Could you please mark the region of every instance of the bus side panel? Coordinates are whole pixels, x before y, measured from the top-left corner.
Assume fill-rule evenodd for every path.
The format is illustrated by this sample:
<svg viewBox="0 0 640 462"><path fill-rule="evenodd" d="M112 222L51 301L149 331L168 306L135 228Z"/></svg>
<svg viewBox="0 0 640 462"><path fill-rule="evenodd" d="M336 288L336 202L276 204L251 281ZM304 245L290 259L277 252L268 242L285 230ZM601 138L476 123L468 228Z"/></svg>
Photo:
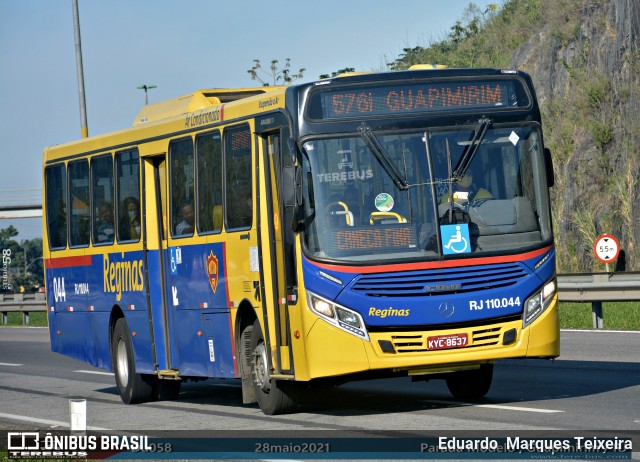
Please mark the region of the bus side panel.
<svg viewBox="0 0 640 462"><path fill-rule="evenodd" d="M135 359L135 367L137 373L151 374L155 373L155 367L153 359L153 355L151 338L148 317L148 313L143 309L125 312L125 316L132 338L131 336Z"/></svg>
<svg viewBox="0 0 640 462"><path fill-rule="evenodd" d="M110 336L104 334L109 332L110 314L108 311L97 311L89 313L89 318L91 330L92 340L96 357L96 361L95 366L104 369L111 371L112 369L110 342Z"/></svg>
<svg viewBox="0 0 640 462"><path fill-rule="evenodd" d="M231 349L230 318L228 313L204 313L194 310L180 310L176 318L176 330L181 333L177 339L178 348L180 352L180 375L187 376L230 378L234 377L233 353Z"/></svg>
<svg viewBox="0 0 640 462"><path fill-rule="evenodd" d="M59 353L90 364L94 366L98 366L97 357L91 327L90 316L93 314L86 312L66 312L63 311L55 313L57 326Z"/></svg>
<svg viewBox="0 0 640 462"><path fill-rule="evenodd" d="M170 314L179 361L180 374L184 376L225 377L233 377L233 359L226 280L223 262L224 254L224 243L212 243L203 245L186 245L171 247L167 253L168 277L168 299L171 305Z"/></svg>
<svg viewBox="0 0 640 462"><path fill-rule="evenodd" d="M236 376L234 358L234 354L231 333L231 323L229 313L215 313L204 315L206 338L209 355L209 365L212 376L222 378L232 378Z"/></svg>
<svg viewBox="0 0 640 462"><path fill-rule="evenodd" d="M169 368L167 348L165 340L168 334L167 327L165 320L165 312L167 308L163 297L161 280L162 282L162 271L159 251L149 251L147 255L147 265L148 279L151 308L152 312L154 341L156 350L156 359L159 370L165 370Z"/></svg>
<svg viewBox="0 0 640 462"><path fill-rule="evenodd" d="M47 259L45 263L46 267L45 274L48 297L47 304L50 326L51 350L94 365L98 364L95 348L92 343L90 316L88 309L88 293L92 288L88 276L93 273L92 257L83 255L84 249L74 251L75 255Z"/></svg>

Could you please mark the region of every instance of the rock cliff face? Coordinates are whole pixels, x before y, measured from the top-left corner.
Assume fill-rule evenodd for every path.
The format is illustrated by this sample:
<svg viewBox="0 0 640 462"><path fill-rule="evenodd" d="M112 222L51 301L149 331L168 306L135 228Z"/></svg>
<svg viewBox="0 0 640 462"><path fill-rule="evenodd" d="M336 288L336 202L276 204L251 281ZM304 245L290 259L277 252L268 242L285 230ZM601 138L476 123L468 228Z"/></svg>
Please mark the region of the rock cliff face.
<svg viewBox="0 0 640 462"><path fill-rule="evenodd" d="M512 60L512 67L525 70L532 75L543 111L543 122L546 135L545 144L552 149L556 179L553 202L560 271L587 272L605 270L593 256L593 243L598 234L609 233L618 238L626 258L626 270L640 271L640 83L640 0L584 0L573 2L578 8L566 8L537 33L515 51ZM551 19L552 11L545 14Z"/></svg>

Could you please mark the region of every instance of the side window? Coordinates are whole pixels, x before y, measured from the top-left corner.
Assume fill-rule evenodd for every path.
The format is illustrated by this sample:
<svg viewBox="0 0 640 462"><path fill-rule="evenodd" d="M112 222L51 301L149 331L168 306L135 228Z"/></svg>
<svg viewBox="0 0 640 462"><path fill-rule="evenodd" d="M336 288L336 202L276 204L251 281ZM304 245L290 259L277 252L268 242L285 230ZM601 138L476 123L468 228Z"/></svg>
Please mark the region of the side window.
<svg viewBox="0 0 640 462"><path fill-rule="evenodd" d="M93 220L92 226L93 232L93 244L113 244L115 235L114 205L113 207L114 196L113 161L111 155L95 158L91 161L91 167L92 200Z"/></svg>
<svg viewBox="0 0 640 462"><path fill-rule="evenodd" d="M190 138L170 142L169 150L170 163L171 213L171 225L172 235L177 236L190 236L194 234L195 218L194 191L194 157L193 142Z"/></svg>
<svg viewBox="0 0 640 462"><path fill-rule="evenodd" d="M225 167L226 201L226 224L229 229L250 227L252 223L252 179L251 156L251 134L248 125L236 128L225 130Z"/></svg>
<svg viewBox="0 0 640 462"><path fill-rule="evenodd" d="M51 249L61 249L66 247L67 239L67 218L66 211L67 207L66 180L66 171L64 163L46 168L45 174L46 190L46 216L49 241L49 245Z"/></svg>
<svg viewBox="0 0 640 462"><path fill-rule="evenodd" d="M87 246L90 240L90 214L89 191L89 177L88 162L84 160L69 163L69 195L71 207L70 226L70 247Z"/></svg>
<svg viewBox="0 0 640 462"><path fill-rule="evenodd" d="M197 165L197 178L198 228L198 233L219 232L222 228L223 218L222 195L222 153L221 138L219 132L213 132L196 137Z"/></svg>
<svg viewBox="0 0 640 462"><path fill-rule="evenodd" d="M118 218L118 241L138 242L140 238L142 222L140 208L140 181L139 158L137 150L128 150L116 154L116 180L117 202L116 215Z"/></svg>

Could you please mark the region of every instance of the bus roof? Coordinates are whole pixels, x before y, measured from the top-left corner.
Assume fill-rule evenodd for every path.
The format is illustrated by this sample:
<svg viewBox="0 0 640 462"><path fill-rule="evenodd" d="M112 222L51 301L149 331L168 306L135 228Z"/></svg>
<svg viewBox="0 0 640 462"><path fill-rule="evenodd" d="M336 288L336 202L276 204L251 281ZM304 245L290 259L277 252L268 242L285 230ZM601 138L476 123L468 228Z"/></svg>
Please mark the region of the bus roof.
<svg viewBox="0 0 640 462"><path fill-rule="evenodd" d="M231 102L244 98L261 94L280 89L282 87L262 87L258 88L222 89L211 89L199 90L192 93L175 98L144 106L140 111L136 117L133 124L135 126L144 123L153 122L185 114L213 106Z"/></svg>
<svg viewBox="0 0 640 462"><path fill-rule="evenodd" d="M184 115L204 113L213 113L224 106L225 113L231 118L240 117L249 111L268 110L273 107L269 105L260 105L261 98L275 99L271 96L281 94L288 88L280 85L254 88L212 89L204 89L172 99L144 106L136 117L132 127L122 129L47 147L43 154L45 163L109 150L119 149L141 140L147 140L156 137L158 133L164 133L170 136L185 129ZM276 96L279 105L284 104L284 98ZM201 125L197 123L194 127Z"/></svg>

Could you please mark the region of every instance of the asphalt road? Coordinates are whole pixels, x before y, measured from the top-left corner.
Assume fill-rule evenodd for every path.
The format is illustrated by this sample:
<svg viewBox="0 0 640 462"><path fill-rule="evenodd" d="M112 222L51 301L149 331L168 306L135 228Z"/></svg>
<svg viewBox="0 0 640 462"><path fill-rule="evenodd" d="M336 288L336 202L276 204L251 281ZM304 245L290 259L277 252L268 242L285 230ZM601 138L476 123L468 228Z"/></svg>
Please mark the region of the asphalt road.
<svg viewBox="0 0 640 462"><path fill-rule="evenodd" d="M122 403L117 393L113 375L72 359L50 352L47 328L0 327L0 421L5 429L17 424L43 428L66 429L69 424L69 398L87 399L87 424L90 428L112 430L335 430L339 431L438 430L587 430L640 431L640 332L561 331L561 357L553 362L540 360L502 361L496 364L493 386L485 399L479 404L461 403L451 397L443 381L413 382L406 378L354 382L340 387L309 392L299 413L282 416L264 416L256 405L242 406L239 385L232 380L183 385L179 401L148 403L131 407Z"/></svg>

